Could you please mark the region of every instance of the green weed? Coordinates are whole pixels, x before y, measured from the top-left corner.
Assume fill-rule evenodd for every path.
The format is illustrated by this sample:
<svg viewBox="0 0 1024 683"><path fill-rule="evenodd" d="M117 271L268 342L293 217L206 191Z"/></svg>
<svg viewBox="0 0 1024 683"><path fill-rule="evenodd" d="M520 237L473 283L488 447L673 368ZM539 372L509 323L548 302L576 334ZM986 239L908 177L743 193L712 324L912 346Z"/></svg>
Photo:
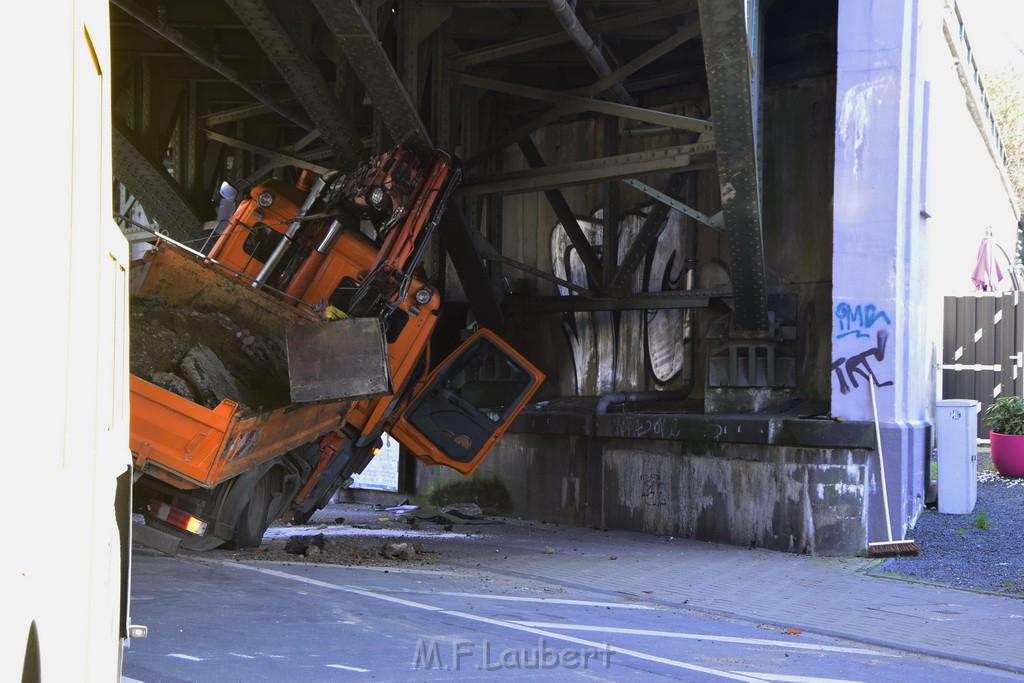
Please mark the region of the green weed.
<svg viewBox="0 0 1024 683"><path fill-rule="evenodd" d="M972 522L972 527L983 530L992 528L993 524L992 520L988 516L986 512L982 510L976 514Z"/></svg>
<svg viewBox="0 0 1024 683"><path fill-rule="evenodd" d="M475 478L468 480L460 480L441 484L427 492L424 497L429 504L438 507L462 503L474 503L483 510L495 512L508 511L513 508L510 494L504 484L496 477L489 478Z"/></svg>

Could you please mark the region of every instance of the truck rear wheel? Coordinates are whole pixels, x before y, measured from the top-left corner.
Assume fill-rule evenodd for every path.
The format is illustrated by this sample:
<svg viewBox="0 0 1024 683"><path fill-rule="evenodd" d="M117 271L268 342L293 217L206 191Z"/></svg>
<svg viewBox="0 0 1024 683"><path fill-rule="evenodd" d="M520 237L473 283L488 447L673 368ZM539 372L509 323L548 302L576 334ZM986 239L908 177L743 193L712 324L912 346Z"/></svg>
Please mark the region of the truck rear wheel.
<svg viewBox="0 0 1024 683"><path fill-rule="evenodd" d="M252 490L248 503L241 510L235 530L234 544L237 549L258 547L261 543L264 535L269 525L269 509L272 497L271 485L268 475L261 477Z"/></svg>

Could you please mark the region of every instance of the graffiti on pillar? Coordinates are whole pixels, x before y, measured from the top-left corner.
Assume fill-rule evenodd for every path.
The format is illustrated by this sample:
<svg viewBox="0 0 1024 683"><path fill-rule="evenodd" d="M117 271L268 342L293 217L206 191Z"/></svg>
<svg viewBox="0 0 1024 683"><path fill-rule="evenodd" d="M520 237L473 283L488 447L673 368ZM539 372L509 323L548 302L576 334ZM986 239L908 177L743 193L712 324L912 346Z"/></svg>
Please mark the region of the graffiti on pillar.
<svg viewBox="0 0 1024 683"><path fill-rule="evenodd" d="M653 474L649 475L641 475L641 494L644 505L658 507L665 506L667 502L665 491L665 483L659 474Z"/></svg>
<svg viewBox="0 0 1024 683"><path fill-rule="evenodd" d="M889 315L875 304L865 304L851 305L843 301L835 307L836 331L834 348L837 353L830 368L835 375L839 391L844 394L861 387L861 382L871 382L877 387L892 386L894 381L883 378L892 376L892 360L886 361L886 350L892 323Z"/></svg>
<svg viewBox="0 0 1024 683"><path fill-rule="evenodd" d="M891 326L891 321L885 311L880 309L874 304L852 306L845 302L836 305L835 314L840 332L835 338L839 339L852 335L858 338L868 338L872 336L866 331L875 326L876 321Z"/></svg>
<svg viewBox="0 0 1024 683"><path fill-rule="evenodd" d="M837 153L856 177L867 168L864 158L873 115L882 107L887 106L893 97L892 92L895 87L897 93L900 86L891 76L884 76L868 82L858 83L843 93L838 103L837 139Z"/></svg>
<svg viewBox="0 0 1024 683"><path fill-rule="evenodd" d="M623 310L619 311L568 312L563 316L562 325L572 358L575 393L579 395L599 395L614 391L632 391L669 387L683 375L692 334L692 312L684 310ZM684 254L686 231L682 214L670 210L665 226L649 250L643 263L630 275L624 290L634 293L684 289L693 285ZM556 224L551 237L553 275L585 287L589 285L586 270L561 224ZM618 245L616 262L620 264L644 222L644 214L632 213L623 217L618 226ZM585 237L599 253L602 249L603 235L602 214L599 210L589 219L578 220ZM567 295L571 292L560 286L560 294Z"/></svg>

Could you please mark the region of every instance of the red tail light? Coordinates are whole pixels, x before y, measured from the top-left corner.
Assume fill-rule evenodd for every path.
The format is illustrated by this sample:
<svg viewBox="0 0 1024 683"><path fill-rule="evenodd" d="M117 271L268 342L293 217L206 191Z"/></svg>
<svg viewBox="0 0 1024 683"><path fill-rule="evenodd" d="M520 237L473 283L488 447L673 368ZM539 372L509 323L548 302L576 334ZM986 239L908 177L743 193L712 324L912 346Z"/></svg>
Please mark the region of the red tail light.
<svg viewBox="0 0 1024 683"><path fill-rule="evenodd" d="M185 512L170 506L162 502L154 500L150 504L148 508L149 512L153 517L185 531L201 536L205 533L207 527L207 523Z"/></svg>

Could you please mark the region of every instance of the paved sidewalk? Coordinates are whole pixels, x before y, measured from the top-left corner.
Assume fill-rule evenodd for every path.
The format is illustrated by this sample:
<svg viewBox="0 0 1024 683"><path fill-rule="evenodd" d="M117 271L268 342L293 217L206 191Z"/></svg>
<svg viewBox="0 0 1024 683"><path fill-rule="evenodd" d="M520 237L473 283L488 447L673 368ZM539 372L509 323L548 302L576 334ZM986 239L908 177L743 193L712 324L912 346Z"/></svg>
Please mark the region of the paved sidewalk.
<svg viewBox="0 0 1024 683"><path fill-rule="evenodd" d="M504 525L455 527L472 537L423 539L430 548L443 551L441 563L470 572L477 571L534 579L668 605L740 617L761 622L995 667L1024 674L1024 600L894 580L865 574L879 561L860 558L810 557L634 533L601 531L509 519Z"/></svg>

